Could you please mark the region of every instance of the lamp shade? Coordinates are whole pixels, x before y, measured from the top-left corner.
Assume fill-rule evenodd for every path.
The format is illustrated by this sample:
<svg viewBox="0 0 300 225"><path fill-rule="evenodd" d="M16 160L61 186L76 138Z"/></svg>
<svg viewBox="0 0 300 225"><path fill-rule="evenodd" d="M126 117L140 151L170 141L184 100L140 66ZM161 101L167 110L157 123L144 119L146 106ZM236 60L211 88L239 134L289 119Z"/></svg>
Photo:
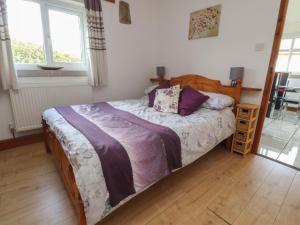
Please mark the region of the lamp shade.
<svg viewBox="0 0 300 225"><path fill-rule="evenodd" d="M243 80L244 72L244 67L232 67L230 73L230 80L236 81L239 80Z"/></svg>
<svg viewBox="0 0 300 225"><path fill-rule="evenodd" d="M166 72L166 70L164 66L159 66L156 68L157 72L157 76L160 77L164 77Z"/></svg>

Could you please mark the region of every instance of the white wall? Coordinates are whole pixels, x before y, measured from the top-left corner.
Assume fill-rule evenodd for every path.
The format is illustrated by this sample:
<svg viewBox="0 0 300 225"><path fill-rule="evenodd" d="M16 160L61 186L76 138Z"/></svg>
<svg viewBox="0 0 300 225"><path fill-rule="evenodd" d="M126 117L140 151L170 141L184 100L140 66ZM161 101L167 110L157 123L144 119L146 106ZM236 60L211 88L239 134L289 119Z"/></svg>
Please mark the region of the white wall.
<svg viewBox="0 0 300 225"><path fill-rule="evenodd" d="M112 100L130 98L136 98L141 96L145 87L149 85L149 78L154 72L158 44L157 43L157 24L158 24L156 12L157 4L155 0L129 0L132 19L132 25L124 25L119 23L118 10L118 1L114 4L103 1L103 9L108 52L108 64L109 76L107 88L96 88L91 91L90 99L93 101ZM13 121L11 106L8 92L0 91L0 140L12 138L8 128L8 124ZM74 98L76 98L76 87L74 87ZM63 86L61 91L58 95L63 94Z"/></svg>
<svg viewBox="0 0 300 225"><path fill-rule="evenodd" d="M284 34L299 34L300 32L300 15L299 11L300 7L300 1L298 0L289 0L289 5L287 14L286 23L284 29Z"/></svg>
<svg viewBox="0 0 300 225"><path fill-rule="evenodd" d="M284 35L287 35L285 36L290 37L291 33L292 35L294 34L299 35L300 31L300 22L292 22L294 23L289 23L285 24Z"/></svg>
<svg viewBox="0 0 300 225"><path fill-rule="evenodd" d="M149 78L152 77L155 71L156 61L156 57L158 46L157 38L158 24L157 7L156 0L129 0L130 5L132 25L124 25L119 23L119 10L117 0L115 5L110 3L104 3L104 14L107 44L108 51L109 73L109 85L105 88L94 89L94 101L105 100L111 100L131 98L141 96L145 87L149 85Z"/></svg>
<svg viewBox="0 0 300 225"><path fill-rule="evenodd" d="M13 121L12 111L11 107L10 100L8 92L4 92L4 91L0 89L0 140L5 139L11 137L10 132L9 134L8 124Z"/></svg>
<svg viewBox="0 0 300 225"><path fill-rule="evenodd" d="M169 75L191 73L206 75L212 78L220 80L225 84L229 84L229 75L230 67L239 66L244 66L246 70L244 84L246 86L263 88L264 86L275 30L279 8L280 0L204 0L200 1L190 0L165 0L160 2L159 11L160 9L159 48L160 64L167 66ZM222 11L220 23L219 37L206 38L195 40L188 40L189 19L191 12L218 4L222 4ZM259 103L261 98L262 93L252 94L243 94L243 101ZM265 43L265 50L261 52L254 51L256 43Z"/></svg>
<svg viewBox="0 0 300 225"><path fill-rule="evenodd" d="M228 84L229 71L231 66L242 66L246 67L245 86L263 87L267 70L276 23L280 0L198 0L126 0L130 3L132 20L132 25L123 25L118 22L118 1L114 4L103 2L104 18L108 50L109 78L107 87L93 89L90 96L92 101L110 100L140 97L145 87L149 85L149 79L152 75L156 65L165 65L170 75L193 73L205 75ZM219 37L217 37L188 41L188 34L189 16L192 11L222 3L222 12ZM10 102L7 92L0 91L0 140L11 137L7 124L13 120ZM246 101L259 102L262 94L253 94L242 97ZM266 49L262 52L254 52L255 43L264 43Z"/></svg>

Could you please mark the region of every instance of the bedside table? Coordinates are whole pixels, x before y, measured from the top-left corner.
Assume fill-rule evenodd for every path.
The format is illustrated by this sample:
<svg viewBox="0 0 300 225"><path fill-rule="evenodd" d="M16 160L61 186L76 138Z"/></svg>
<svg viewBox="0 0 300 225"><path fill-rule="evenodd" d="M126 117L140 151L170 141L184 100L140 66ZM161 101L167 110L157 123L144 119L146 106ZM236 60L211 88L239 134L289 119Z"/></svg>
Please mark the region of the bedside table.
<svg viewBox="0 0 300 225"><path fill-rule="evenodd" d="M238 104L237 107L236 128L236 132L235 132L232 144L231 152L236 152L241 154L244 156L250 152L251 152L253 141L256 123L257 119L259 105L247 104Z"/></svg>

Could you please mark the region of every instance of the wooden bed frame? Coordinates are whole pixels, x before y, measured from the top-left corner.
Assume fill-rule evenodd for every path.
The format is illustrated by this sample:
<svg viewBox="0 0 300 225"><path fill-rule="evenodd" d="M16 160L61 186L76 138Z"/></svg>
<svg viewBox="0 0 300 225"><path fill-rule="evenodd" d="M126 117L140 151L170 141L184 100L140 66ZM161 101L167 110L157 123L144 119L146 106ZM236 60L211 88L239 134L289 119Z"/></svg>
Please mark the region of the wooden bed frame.
<svg viewBox="0 0 300 225"><path fill-rule="evenodd" d="M75 209L76 213L78 217L79 225L86 225L86 219L84 210L84 206L82 201L81 196L76 183L75 178L71 164L69 160L65 154L63 149L60 143L45 121L43 119L43 127L44 139L46 147L48 153L52 153L56 162L58 170L63 180L68 193L71 200ZM242 89L241 81L238 81L236 87L226 86L222 85L220 81L216 80L212 80L202 76L196 75L183 75L170 80L171 85L179 85L182 87L189 86L195 89L204 91L220 93L228 95L235 99L235 105L239 103ZM230 138L227 144L230 146L231 138Z"/></svg>
<svg viewBox="0 0 300 225"><path fill-rule="evenodd" d="M183 87L189 86L195 89L208 92L212 92L224 94L232 97L235 101L235 105L239 104L240 102L241 95L242 89L242 83L241 81L237 81L237 83L236 87L226 86L228 85L222 85L220 81L218 80L213 80L200 75L195 75L189 74L191 75L183 75L178 77L172 78L171 78L170 82L171 86L177 85L179 84L181 88L185 88Z"/></svg>

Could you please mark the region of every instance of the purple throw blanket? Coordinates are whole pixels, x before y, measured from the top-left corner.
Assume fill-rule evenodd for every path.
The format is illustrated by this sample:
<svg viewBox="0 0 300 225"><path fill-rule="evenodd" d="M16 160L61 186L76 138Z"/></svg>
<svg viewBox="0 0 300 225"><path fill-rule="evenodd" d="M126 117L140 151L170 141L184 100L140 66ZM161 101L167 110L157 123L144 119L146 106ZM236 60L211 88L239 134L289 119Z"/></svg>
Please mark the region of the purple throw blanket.
<svg viewBox="0 0 300 225"><path fill-rule="evenodd" d="M106 103L95 103L97 104L66 107L57 107L56 109L64 118L69 123L86 137L94 148L98 155L101 163L102 169L109 195L110 204L113 208L121 201L127 197L146 188L169 174L174 170L182 167L181 156L181 147L180 140L177 134L169 128L148 122L130 113L117 109Z"/></svg>

